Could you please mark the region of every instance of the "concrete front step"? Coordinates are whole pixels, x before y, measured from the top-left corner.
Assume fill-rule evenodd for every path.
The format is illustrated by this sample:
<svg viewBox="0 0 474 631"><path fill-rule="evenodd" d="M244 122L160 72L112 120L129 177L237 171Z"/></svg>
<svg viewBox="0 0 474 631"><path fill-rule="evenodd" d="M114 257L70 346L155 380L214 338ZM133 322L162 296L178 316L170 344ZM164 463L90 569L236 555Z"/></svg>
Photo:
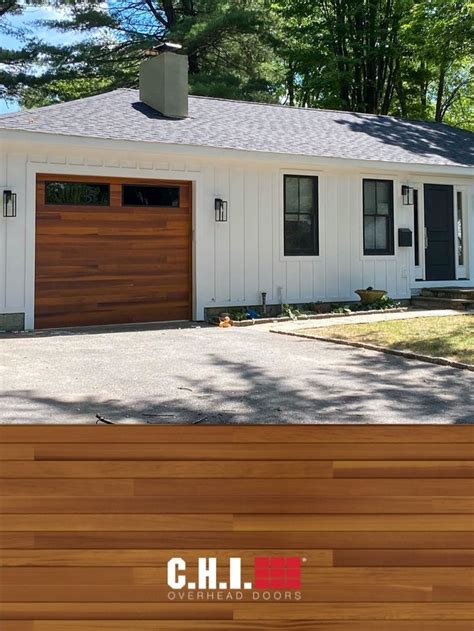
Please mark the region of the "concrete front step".
<svg viewBox="0 0 474 631"><path fill-rule="evenodd" d="M469 300L467 301L474 300L474 288L467 288L447 287L442 288L423 288L420 293L421 293L421 297L431 297L446 299L444 298L452 299Z"/></svg>
<svg viewBox="0 0 474 631"><path fill-rule="evenodd" d="M474 310L474 300L458 298L445 298L434 296L430 296L421 295L421 296L412 298L412 306L428 309L446 309L469 310Z"/></svg>

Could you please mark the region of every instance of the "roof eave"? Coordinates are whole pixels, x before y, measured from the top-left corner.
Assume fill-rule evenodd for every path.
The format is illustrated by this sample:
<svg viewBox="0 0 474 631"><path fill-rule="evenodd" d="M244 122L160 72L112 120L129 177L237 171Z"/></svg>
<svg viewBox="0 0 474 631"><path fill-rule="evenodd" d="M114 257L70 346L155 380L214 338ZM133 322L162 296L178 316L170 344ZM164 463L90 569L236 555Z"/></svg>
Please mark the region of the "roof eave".
<svg viewBox="0 0 474 631"><path fill-rule="evenodd" d="M147 141L126 140L111 138L84 136L17 129L0 128L0 139L7 141L43 143L47 142L55 145L62 145L66 144L97 149L108 148L118 150L130 151L132 147L136 151L144 153L170 153L208 159L225 157L229 159L262 162L302 164L318 166L329 166L375 170L394 171L412 173L450 174L455 175L474 176L474 166L468 165L449 165L414 162L401 162L359 159L328 156L315 156L304 154L297 154L235 149L202 145L182 144Z"/></svg>

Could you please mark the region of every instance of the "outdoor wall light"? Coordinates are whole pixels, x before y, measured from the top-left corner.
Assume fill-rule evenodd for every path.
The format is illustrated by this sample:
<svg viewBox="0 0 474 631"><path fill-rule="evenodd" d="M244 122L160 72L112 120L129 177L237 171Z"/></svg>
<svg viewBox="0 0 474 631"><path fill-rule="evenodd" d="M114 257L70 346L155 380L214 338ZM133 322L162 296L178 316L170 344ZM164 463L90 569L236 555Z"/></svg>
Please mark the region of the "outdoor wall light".
<svg viewBox="0 0 474 631"><path fill-rule="evenodd" d="M413 187L411 187L407 185L402 185L401 190L401 191L403 198L403 205L413 205L414 201L413 200L414 196L413 195L414 191Z"/></svg>
<svg viewBox="0 0 474 631"><path fill-rule="evenodd" d="M17 216L17 194L12 192L11 190L3 190L3 217L11 218Z"/></svg>
<svg viewBox="0 0 474 631"><path fill-rule="evenodd" d="M215 222L227 222L228 218L228 202L223 200L219 198L215 198Z"/></svg>

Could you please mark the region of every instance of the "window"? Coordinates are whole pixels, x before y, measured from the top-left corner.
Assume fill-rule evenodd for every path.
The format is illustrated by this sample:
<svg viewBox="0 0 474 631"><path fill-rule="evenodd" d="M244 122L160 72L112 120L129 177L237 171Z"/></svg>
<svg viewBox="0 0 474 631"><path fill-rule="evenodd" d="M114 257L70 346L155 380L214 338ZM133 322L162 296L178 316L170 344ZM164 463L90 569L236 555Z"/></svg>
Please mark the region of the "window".
<svg viewBox="0 0 474 631"><path fill-rule="evenodd" d="M319 254L318 222L318 178L313 176L302 176L284 175L284 256L312 256Z"/></svg>
<svg viewBox="0 0 474 631"><path fill-rule="evenodd" d="M379 180L365 179L363 182L363 210L364 240L364 255L390 255L394 253L393 188L393 181L389 180Z"/></svg>
<svg viewBox="0 0 474 631"><path fill-rule="evenodd" d="M456 196L457 202L457 229L456 233L457 237L457 250L458 264L460 267L464 266L464 240L463 236L464 231L463 220L463 195L461 191L458 191Z"/></svg>
<svg viewBox="0 0 474 631"><path fill-rule="evenodd" d="M109 206L110 191L108 184L73 182L61 182L55 181L45 183L45 198L46 204L73 205L84 205Z"/></svg>
<svg viewBox="0 0 474 631"><path fill-rule="evenodd" d="M122 189L122 202L124 206L141 206L164 207L179 207L180 199L178 186L135 185L124 185Z"/></svg>

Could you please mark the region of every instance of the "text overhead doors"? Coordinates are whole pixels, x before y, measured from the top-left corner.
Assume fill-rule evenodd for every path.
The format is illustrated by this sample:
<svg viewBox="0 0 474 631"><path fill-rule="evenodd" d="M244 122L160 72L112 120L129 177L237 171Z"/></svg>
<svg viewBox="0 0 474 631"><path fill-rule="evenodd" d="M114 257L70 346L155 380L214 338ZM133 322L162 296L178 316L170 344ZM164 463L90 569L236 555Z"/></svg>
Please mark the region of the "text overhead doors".
<svg viewBox="0 0 474 631"><path fill-rule="evenodd" d="M39 328L190 319L192 307L191 268L192 236L191 183L76 176L37 175L35 322L35 327Z"/></svg>

